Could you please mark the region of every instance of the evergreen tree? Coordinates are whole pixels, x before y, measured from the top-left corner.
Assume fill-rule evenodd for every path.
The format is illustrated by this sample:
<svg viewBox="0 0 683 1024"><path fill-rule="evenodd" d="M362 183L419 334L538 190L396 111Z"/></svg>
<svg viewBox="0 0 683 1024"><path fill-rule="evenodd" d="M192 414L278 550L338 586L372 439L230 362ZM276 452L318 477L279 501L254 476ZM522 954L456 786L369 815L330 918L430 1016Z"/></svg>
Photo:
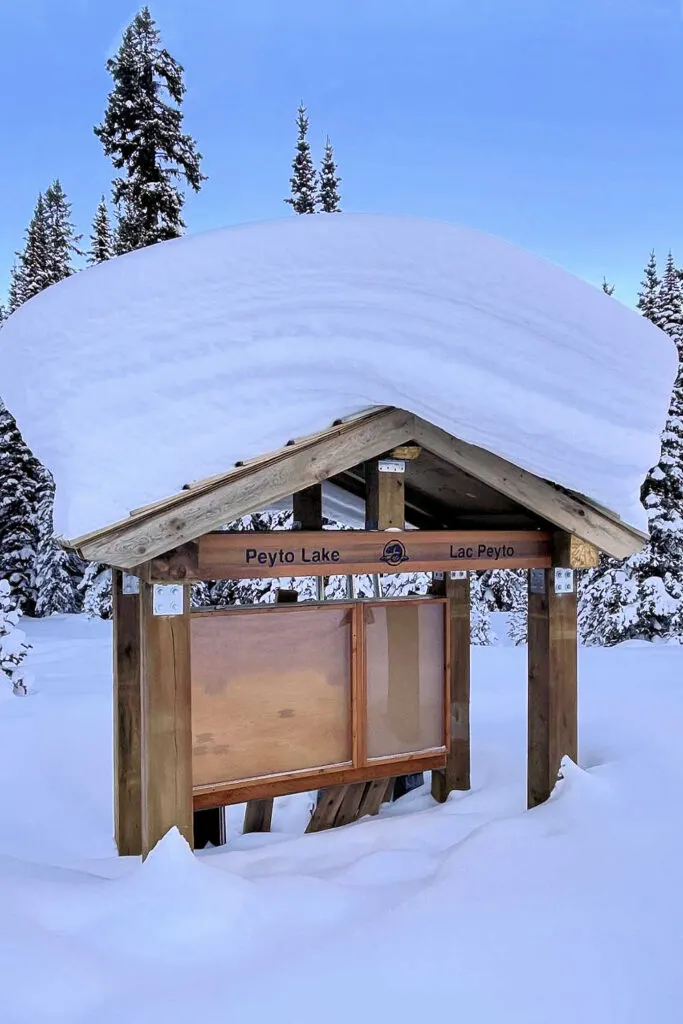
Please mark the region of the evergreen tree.
<svg viewBox="0 0 683 1024"><path fill-rule="evenodd" d="M320 211L326 213L341 212L341 199L338 188L341 178L336 174L337 169L334 159L333 149L328 136L326 143L319 178L318 197L317 201Z"/></svg>
<svg viewBox="0 0 683 1024"><path fill-rule="evenodd" d="M35 614L40 617L56 613L73 613L80 610L79 580L85 568L84 564L59 546L54 536L53 515L55 486L51 474L43 467L39 465L35 522L37 538L37 546L32 588L35 595Z"/></svg>
<svg viewBox="0 0 683 1024"><path fill-rule="evenodd" d="M683 636L683 299L680 276L670 253L662 280L658 282L653 254L647 268L639 303L642 313L671 335L679 354L679 368L663 435L659 463L648 473L641 490L641 500L647 512L649 525L649 543L643 551L622 562L602 557L599 567L588 573L580 594L580 622L585 643L611 644L635 637L648 640Z"/></svg>
<svg viewBox="0 0 683 1024"><path fill-rule="evenodd" d="M160 35L148 9L145 5L126 29L117 55L106 63L114 83L102 123L94 128L106 155L111 157L114 167L125 174L113 180L113 198L120 216L115 250L122 252L180 236L185 226L181 216L185 198L177 183L181 178L197 193L205 177L200 170L201 156L193 139L182 132L183 114L181 110L185 89L182 66L160 45Z"/></svg>
<svg viewBox="0 0 683 1024"><path fill-rule="evenodd" d="M112 593L111 570L106 566L96 563L88 563L83 578L79 586L83 602L83 611L91 618L112 619Z"/></svg>
<svg viewBox="0 0 683 1024"><path fill-rule="evenodd" d="M25 444L13 417L0 400L0 575L9 581L19 607L31 613L35 610L34 569L38 540L35 521L35 511L37 503L39 464Z"/></svg>
<svg viewBox="0 0 683 1024"><path fill-rule="evenodd" d="M33 215L25 234L25 244L23 250L17 253L17 263L13 269L10 288L10 312L14 312L21 304L37 294L51 283L49 270L50 256L49 234L50 232L44 196L39 194Z"/></svg>
<svg viewBox="0 0 683 1024"><path fill-rule="evenodd" d="M297 122L298 136L295 155L292 164L292 175L290 179L290 186L291 196L283 200L291 206L296 214L311 214L315 213L316 197L316 174L313 164L310 146L307 137L309 122L305 106L300 104L297 114Z"/></svg>
<svg viewBox="0 0 683 1024"><path fill-rule="evenodd" d="M658 313L660 281L658 275L655 251L652 250L646 267L638 298L637 307L645 317L658 325Z"/></svg>
<svg viewBox="0 0 683 1024"><path fill-rule="evenodd" d="M669 251L664 273L658 290L656 311L657 325L672 337L680 354L682 354L683 334L683 297L680 274L676 267L672 253Z"/></svg>
<svg viewBox="0 0 683 1024"><path fill-rule="evenodd" d="M106 198L102 196L95 213L90 240L90 247L87 260L88 265L94 265L109 260L113 255L113 242L107 207Z"/></svg>
<svg viewBox="0 0 683 1024"><path fill-rule="evenodd" d="M31 647L23 631L18 628L21 612L13 596L8 580L0 578L0 675L11 683L15 694L28 692L28 677L22 664Z"/></svg>
<svg viewBox="0 0 683 1024"><path fill-rule="evenodd" d="M72 263L72 255L82 255L77 245L82 236L77 234L71 219L71 206L59 180L55 180L46 191L44 198L47 248L46 265L46 280L48 285L56 283L75 273Z"/></svg>
<svg viewBox="0 0 683 1024"><path fill-rule="evenodd" d="M602 285L601 286L603 291L609 296L613 296L615 291L615 286L608 283L605 277L603 277Z"/></svg>

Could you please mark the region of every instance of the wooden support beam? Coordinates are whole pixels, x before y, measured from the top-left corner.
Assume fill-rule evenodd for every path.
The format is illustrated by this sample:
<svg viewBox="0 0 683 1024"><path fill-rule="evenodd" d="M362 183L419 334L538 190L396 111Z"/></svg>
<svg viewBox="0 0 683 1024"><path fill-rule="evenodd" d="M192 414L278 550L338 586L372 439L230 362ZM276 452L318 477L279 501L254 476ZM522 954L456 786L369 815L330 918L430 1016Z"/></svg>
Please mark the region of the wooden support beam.
<svg viewBox="0 0 683 1024"><path fill-rule="evenodd" d="M112 574L114 708L114 782L115 838L120 856L139 856L142 852L141 797L141 718L139 592L123 593L123 574L115 569Z"/></svg>
<svg viewBox="0 0 683 1024"><path fill-rule="evenodd" d="M226 831L225 807L215 807L194 811L193 827L194 831L194 849L203 849L209 845L216 847L225 845L227 840Z"/></svg>
<svg viewBox="0 0 683 1024"><path fill-rule="evenodd" d="M173 548L193 540L208 530L216 529L233 519L265 507L317 482L327 479L366 459L410 440L414 421L410 413L395 409L379 409L350 422L345 422L224 474L196 485L102 530L76 538L71 545L87 559L127 568L134 567Z"/></svg>
<svg viewBox="0 0 683 1024"><path fill-rule="evenodd" d="M405 526L405 473L384 472L380 471L380 459L373 459L365 463L366 495L366 529L382 531L392 529L404 530Z"/></svg>
<svg viewBox="0 0 683 1024"><path fill-rule="evenodd" d="M378 779L367 783L363 795L358 812L358 818L377 815L383 803L391 801L391 787L393 787L395 779Z"/></svg>
<svg viewBox="0 0 683 1024"><path fill-rule="evenodd" d="M322 484L318 483L304 489L293 494L293 510L294 528L302 530L321 530L323 525L323 505Z"/></svg>
<svg viewBox="0 0 683 1024"><path fill-rule="evenodd" d="M336 817L349 786L341 784L327 788L321 792L319 799L306 829L306 833L313 833L334 827Z"/></svg>
<svg viewBox="0 0 683 1024"><path fill-rule="evenodd" d="M597 547L577 537L558 530L554 537L554 564L575 569L583 569L597 567L600 563L600 553Z"/></svg>
<svg viewBox="0 0 683 1024"><path fill-rule="evenodd" d="M528 807L534 807L548 798L556 782L562 758L567 755L576 762L578 757L577 686L577 601L575 573L571 573L571 584L566 573L559 576L554 568L529 571L528 670ZM559 560L567 549L558 544ZM563 592L569 584L572 591Z"/></svg>
<svg viewBox="0 0 683 1024"><path fill-rule="evenodd" d="M140 582L140 620L142 660L142 852L145 857L154 846L175 825L189 844L193 845L191 683L190 648L190 594L187 585L181 589L180 614L159 614L165 607L161 602L164 588ZM155 615L155 589L158 601Z"/></svg>
<svg viewBox="0 0 683 1024"><path fill-rule="evenodd" d="M571 494L492 453L460 440L416 416L413 437L425 449L484 483L569 534L575 534L616 558L624 558L642 549L647 542L648 536L622 522L612 513L605 512L589 500Z"/></svg>
<svg viewBox="0 0 683 1024"><path fill-rule="evenodd" d="M273 798L267 798L248 801L246 806L243 827L243 833L270 832L272 823L273 806L274 804Z"/></svg>
<svg viewBox="0 0 683 1024"><path fill-rule="evenodd" d="M446 770L432 772L432 796L439 802L445 802L450 791L470 790L470 588L469 573L460 579L451 579L448 573L443 580L435 580L432 587L434 592L444 594L448 599L449 631L450 636L448 658L450 681L450 692L446 713L450 715L450 739Z"/></svg>
<svg viewBox="0 0 683 1024"><path fill-rule="evenodd" d="M366 782L360 782L347 786L334 820L334 826L337 827L349 824L357 819L367 784Z"/></svg>

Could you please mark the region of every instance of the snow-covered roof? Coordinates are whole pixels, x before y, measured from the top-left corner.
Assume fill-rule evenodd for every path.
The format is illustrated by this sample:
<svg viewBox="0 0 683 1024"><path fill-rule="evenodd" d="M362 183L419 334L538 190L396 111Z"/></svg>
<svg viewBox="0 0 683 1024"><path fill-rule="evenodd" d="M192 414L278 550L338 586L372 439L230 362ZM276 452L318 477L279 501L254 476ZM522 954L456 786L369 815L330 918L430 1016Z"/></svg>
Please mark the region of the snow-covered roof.
<svg viewBox="0 0 683 1024"><path fill-rule="evenodd" d="M334 420L380 404L404 409L535 474L590 497L639 528L646 525L638 494L642 478L656 461L677 359L671 340L636 313L563 270L498 239L452 225L415 219L343 214L300 217L221 230L156 245L87 270L41 293L14 313L2 330L3 376L0 390L30 446L56 476L56 530L72 538L126 516L130 510L180 490L187 482L226 471L232 464L278 448L287 439L320 430Z"/></svg>

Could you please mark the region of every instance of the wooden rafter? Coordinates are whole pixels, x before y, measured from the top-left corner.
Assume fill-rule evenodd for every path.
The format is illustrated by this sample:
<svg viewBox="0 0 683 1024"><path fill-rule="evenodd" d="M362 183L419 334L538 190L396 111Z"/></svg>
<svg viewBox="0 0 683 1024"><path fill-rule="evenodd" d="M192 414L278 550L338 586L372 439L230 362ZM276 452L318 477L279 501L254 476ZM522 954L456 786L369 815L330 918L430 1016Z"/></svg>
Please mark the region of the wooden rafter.
<svg viewBox="0 0 683 1024"><path fill-rule="evenodd" d="M361 490L357 466L409 442L497 492L542 522L548 523L617 558L625 557L641 549L647 540L646 535L622 522L615 513L535 475L483 449L466 443L420 418L400 409L382 408L335 425L310 437L294 440L277 451L239 465L227 473L191 485L184 491L132 513L127 519L66 543L85 558L128 570L240 517L258 510L322 481L333 479L354 494ZM406 480L405 496L408 521L419 528L484 526L513 528L524 523L511 521L514 511L486 511L487 524L479 513L447 507L440 498L422 493Z"/></svg>

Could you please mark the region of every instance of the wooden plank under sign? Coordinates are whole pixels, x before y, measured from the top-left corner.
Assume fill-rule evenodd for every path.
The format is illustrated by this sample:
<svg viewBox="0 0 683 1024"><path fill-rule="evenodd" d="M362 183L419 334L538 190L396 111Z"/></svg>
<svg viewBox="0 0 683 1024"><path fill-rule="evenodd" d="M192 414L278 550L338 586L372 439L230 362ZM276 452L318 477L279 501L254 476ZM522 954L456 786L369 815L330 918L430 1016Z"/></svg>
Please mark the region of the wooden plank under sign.
<svg viewBox="0 0 683 1024"><path fill-rule="evenodd" d="M151 561L150 578L155 582L278 577L284 576L316 576L333 574L405 572L497 568L549 568L551 563L551 534L540 531L331 531L228 532L208 534L193 543Z"/></svg>

